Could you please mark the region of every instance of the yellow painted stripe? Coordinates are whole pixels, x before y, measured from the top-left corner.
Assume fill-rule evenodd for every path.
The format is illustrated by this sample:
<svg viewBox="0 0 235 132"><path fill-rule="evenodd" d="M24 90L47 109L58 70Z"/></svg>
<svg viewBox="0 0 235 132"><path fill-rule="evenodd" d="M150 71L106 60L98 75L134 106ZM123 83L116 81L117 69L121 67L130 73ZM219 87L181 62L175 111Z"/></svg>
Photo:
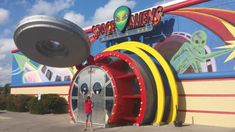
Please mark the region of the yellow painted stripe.
<svg viewBox="0 0 235 132"><path fill-rule="evenodd" d="M29 87L15 88L11 88L11 94L39 94L37 93L46 94L68 94L69 86L69 85L67 86L55 86L39 87L41 86L35 87Z"/></svg>
<svg viewBox="0 0 235 132"><path fill-rule="evenodd" d="M177 118L179 120L181 120L185 122L183 123L190 124L205 125L212 126L229 127L234 128L235 124L235 117L234 115L218 114L199 113L187 112L179 112Z"/></svg>
<svg viewBox="0 0 235 132"><path fill-rule="evenodd" d="M222 80L209 80L191 81L183 81L178 83L179 93L180 94L235 94L235 80L226 80L220 79Z"/></svg>
<svg viewBox="0 0 235 132"><path fill-rule="evenodd" d="M160 125L163 117L164 112L165 98L165 94L161 77L159 71L156 66L152 60L146 53L139 49L135 47L127 45L126 42L125 42L118 45L113 46L106 49L104 51L124 50L126 50L132 52L136 54L146 63L153 74L154 80L155 80L155 84L157 89L157 107L157 111L155 117L154 124L156 124Z"/></svg>
<svg viewBox="0 0 235 132"><path fill-rule="evenodd" d="M170 67L166 61L162 56L161 54L151 47L145 44L138 42L129 41L122 44L123 45L129 45L137 47L143 50L153 56L161 65L167 77L169 84L172 96L171 101L171 105L170 114L168 120L168 122L172 122L175 121L177 115L178 101L178 93L176 81L173 73Z"/></svg>
<svg viewBox="0 0 235 132"><path fill-rule="evenodd" d="M179 104L179 109L183 109L183 110L187 109L192 110L198 110L215 111L220 111L235 112L235 97L181 97L179 98L180 106Z"/></svg>

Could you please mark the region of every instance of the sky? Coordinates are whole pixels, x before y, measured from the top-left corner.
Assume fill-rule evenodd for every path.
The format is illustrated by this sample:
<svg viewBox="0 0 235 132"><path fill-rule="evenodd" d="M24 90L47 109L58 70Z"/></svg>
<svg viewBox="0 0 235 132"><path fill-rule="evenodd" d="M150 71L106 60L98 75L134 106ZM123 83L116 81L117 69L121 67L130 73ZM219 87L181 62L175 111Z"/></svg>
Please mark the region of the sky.
<svg viewBox="0 0 235 132"><path fill-rule="evenodd" d="M122 5L125 5L131 8L132 12L142 10L153 6L162 1L163 0L0 0L0 86L4 86L7 83L11 83L11 64L12 59L11 50L16 49L16 47L13 40L13 36L16 25L19 21L25 17L33 15L41 14L46 15L61 17L71 21L84 28L85 27L112 19L113 13L116 8Z"/></svg>

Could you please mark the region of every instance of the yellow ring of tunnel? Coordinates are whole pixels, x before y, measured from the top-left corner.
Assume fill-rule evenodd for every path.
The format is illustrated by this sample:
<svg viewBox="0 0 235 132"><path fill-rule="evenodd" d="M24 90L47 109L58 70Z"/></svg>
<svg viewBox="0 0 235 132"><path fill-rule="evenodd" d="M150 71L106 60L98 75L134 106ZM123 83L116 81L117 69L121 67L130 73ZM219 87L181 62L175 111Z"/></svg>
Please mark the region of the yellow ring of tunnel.
<svg viewBox="0 0 235 132"><path fill-rule="evenodd" d="M132 46L128 46L125 41L124 43L123 43L116 45L115 45L104 50L104 52L107 51L124 50L126 50L134 53L138 55L148 66L152 73L154 73L153 76L154 78L157 91L157 111L155 117L154 123L160 125L163 117L164 112L165 100L165 94L163 86L163 84L160 73L156 66L150 57L143 51L138 48Z"/></svg>
<svg viewBox="0 0 235 132"><path fill-rule="evenodd" d="M143 43L131 41L127 42L124 42L118 45L130 45L141 49L153 56L160 64L162 67L167 77L169 84L172 96L171 101L171 106L170 113L168 118L168 122L172 122L175 121L177 115L178 101L178 91L176 81L173 72L170 67L166 60L163 57L160 53L151 47Z"/></svg>

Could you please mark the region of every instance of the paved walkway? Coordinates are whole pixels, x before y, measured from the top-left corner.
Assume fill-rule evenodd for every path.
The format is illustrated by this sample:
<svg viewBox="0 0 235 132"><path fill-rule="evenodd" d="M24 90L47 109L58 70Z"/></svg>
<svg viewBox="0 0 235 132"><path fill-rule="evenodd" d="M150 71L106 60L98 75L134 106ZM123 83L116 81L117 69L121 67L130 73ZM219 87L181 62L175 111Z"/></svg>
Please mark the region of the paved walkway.
<svg viewBox="0 0 235 132"><path fill-rule="evenodd" d="M70 118L68 114L64 114L56 115L52 114L40 115L35 115L27 113L21 113L4 111L0 111L0 132L80 132L83 127L83 126L76 124L74 124L70 123ZM100 132L153 132L173 132L171 131L178 132L235 132L235 128L228 128L214 127L195 125L189 125L182 127L175 127L172 125L166 125L158 127L148 126L143 126L139 127L133 126L118 127L112 128L95 128L95 131Z"/></svg>

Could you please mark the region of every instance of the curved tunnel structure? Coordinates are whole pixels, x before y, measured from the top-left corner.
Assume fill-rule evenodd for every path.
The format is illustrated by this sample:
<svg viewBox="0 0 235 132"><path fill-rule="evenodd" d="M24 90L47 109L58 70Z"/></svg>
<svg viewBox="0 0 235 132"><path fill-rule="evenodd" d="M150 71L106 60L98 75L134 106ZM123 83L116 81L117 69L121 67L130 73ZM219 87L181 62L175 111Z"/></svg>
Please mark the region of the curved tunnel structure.
<svg viewBox="0 0 235 132"><path fill-rule="evenodd" d="M176 112L178 105L178 99L177 88L175 80L173 73L171 69L167 63L160 54L150 47L142 43L136 42L125 42L109 48L104 52L99 54L94 57L94 64L86 66L97 66L102 69L110 78L112 86L114 93L113 97L114 97L111 111L107 109L107 102L105 102L104 106L101 106L107 113L103 115L103 124L121 124L132 123L141 125L142 124L160 124L163 122L169 123L174 121L176 117ZM73 104L73 97L71 97L75 92L79 93L79 88L74 87L76 81L80 80L73 79L69 94L70 96L69 103L72 119L75 121L83 121L76 118L76 117L80 117L75 114L81 114L83 113L82 109L80 112L74 111ZM122 50L131 51L131 54L125 54L114 50ZM163 83L162 79L172 80L170 84ZM166 96L165 91L168 91L168 100L165 104ZM93 76L98 76L98 74L94 73ZM162 74L166 74L164 79ZM90 94L92 95L95 93L94 91ZM127 46L128 45L133 45L133 47ZM102 98L106 98L105 94ZM165 120L163 120L163 116L165 116ZM82 69L78 74L83 71ZM75 79L76 77L79 75L75 75Z"/></svg>

